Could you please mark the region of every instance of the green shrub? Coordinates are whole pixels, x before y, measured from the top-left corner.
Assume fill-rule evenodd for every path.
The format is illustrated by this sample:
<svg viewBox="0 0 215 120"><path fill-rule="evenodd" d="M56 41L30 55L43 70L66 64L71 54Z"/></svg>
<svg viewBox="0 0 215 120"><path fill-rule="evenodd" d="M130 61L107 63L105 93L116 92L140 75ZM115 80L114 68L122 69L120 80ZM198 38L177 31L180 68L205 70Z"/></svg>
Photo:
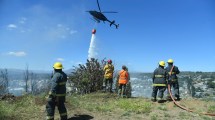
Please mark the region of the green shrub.
<svg viewBox="0 0 215 120"><path fill-rule="evenodd" d="M75 65L72 73L69 77L69 79L74 85L77 89L78 90L77 92L81 94L84 94L94 92L100 90L103 83L103 77L104 73L103 68L105 64L105 62L103 59L100 63L97 59L91 58L89 61L88 58L86 64L79 64L78 68L77 66L76 68Z"/></svg>

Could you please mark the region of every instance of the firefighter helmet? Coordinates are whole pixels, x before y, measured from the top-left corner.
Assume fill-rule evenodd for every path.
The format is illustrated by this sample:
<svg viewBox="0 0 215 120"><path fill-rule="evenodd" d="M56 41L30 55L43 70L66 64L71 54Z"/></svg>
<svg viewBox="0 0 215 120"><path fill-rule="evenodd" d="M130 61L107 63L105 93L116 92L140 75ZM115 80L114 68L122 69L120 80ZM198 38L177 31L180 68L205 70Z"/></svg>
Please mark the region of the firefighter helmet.
<svg viewBox="0 0 215 120"><path fill-rule="evenodd" d="M167 63L173 63L174 62L173 59L169 59Z"/></svg>
<svg viewBox="0 0 215 120"><path fill-rule="evenodd" d="M56 62L53 66L54 69L63 69L63 67L62 63L58 62Z"/></svg>
<svg viewBox="0 0 215 120"><path fill-rule="evenodd" d="M164 67L165 66L165 62L164 61L160 61L159 64L159 65Z"/></svg>
<svg viewBox="0 0 215 120"><path fill-rule="evenodd" d="M107 61L110 65L112 62L112 60L110 59Z"/></svg>

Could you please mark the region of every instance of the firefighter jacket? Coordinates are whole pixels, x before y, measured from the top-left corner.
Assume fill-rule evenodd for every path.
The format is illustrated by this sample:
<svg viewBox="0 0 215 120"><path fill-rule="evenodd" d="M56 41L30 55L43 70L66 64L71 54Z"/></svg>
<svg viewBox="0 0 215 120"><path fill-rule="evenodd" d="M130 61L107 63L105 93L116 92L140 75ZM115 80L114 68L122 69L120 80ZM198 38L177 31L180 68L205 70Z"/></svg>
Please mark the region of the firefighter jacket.
<svg viewBox="0 0 215 120"><path fill-rule="evenodd" d="M167 71L163 68L159 66L159 67L154 70L152 78L153 82L153 86L166 86L167 81L166 80L168 79L168 75Z"/></svg>
<svg viewBox="0 0 215 120"><path fill-rule="evenodd" d="M50 95L54 96L55 97L61 97L66 96L66 89L67 75L62 71L55 71L54 76L53 74L52 81Z"/></svg>
<svg viewBox="0 0 215 120"><path fill-rule="evenodd" d="M172 67L174 66L173 65L169 65L165 68L169 75L169 80L174 81L176 81L178 78L176 74L179 74L180 72L177 66ZM170 73L172 68L173 67L172 73ZM170 76L170 74L171 74L171 75Z"/></svg>
<svg viewBox="0 0 215 120"><path fill-rule="evenodd" d="M104 78L108 79L113 78L114 66L111 64L106 64L104 68L104 73L105 71Z"/></svg>
<svg viewBox="0 0 215 120"><path fill-rule="evenodd" d="M127 84L129 79L129 75L127 71L125 70L121 70L118 75L119 77L119 84Z"/></svg>

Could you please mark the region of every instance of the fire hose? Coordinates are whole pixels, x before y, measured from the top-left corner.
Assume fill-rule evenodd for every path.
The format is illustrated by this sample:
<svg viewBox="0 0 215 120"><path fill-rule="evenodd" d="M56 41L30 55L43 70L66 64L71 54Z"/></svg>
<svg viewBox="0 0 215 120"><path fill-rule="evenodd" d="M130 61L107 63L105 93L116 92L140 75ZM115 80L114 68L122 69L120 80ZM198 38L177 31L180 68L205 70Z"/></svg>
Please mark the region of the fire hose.
<svg viewBox="0 0 215 120"><path fill-rule="evenodd" d="M215 116L215 113L202 113L204 112L201 113L194 111L182 106L178 103L177 103L173 97L172 93L171 92L171 87L169 83L168 85L168 91L172 100L174 103L174 104L180 108L189 112L191 112L199 114L211 116ZM174 66L171 68L170 74L171 76L172 72Z"/></svg>
<svg viewBox="0 0 215 120"><path fill-rule="evenodd" d="M176 102L172 95L171 90L170 84L168 84L168 90L170 94L170 96L173 101L175 105L182 109L187 111L190 112L201 114L211 116L215 116L215 113L199 113L194 111L182 106L178 103Z"/></svg>

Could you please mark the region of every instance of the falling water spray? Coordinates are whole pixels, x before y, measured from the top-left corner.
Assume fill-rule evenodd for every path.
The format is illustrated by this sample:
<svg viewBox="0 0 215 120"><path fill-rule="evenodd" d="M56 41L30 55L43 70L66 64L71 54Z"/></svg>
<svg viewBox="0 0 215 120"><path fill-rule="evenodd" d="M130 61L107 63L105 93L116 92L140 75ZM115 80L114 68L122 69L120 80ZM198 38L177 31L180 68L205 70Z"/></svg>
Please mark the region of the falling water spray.
<svg viewBox="0 0 215 120"><path fill-rule="evenodd" d="M92 31L92 35L90 45L88 52L88 59L95 58L97 58L96 45L96 37L95 32L96 34L96 29L93 29Z"/></svg>

